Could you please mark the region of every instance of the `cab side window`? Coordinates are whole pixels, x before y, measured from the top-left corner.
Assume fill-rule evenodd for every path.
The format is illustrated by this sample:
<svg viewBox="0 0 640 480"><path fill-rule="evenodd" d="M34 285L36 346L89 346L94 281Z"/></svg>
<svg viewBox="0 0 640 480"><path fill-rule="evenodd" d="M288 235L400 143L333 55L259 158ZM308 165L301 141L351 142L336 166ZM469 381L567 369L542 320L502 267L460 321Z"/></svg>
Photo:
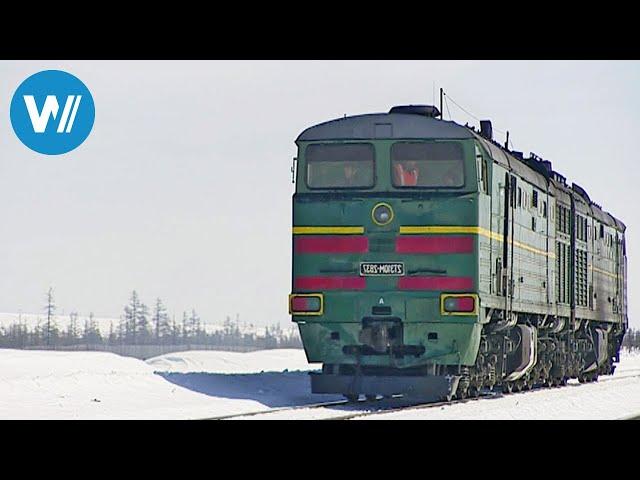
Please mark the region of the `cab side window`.
<svg viewBox="0 0 640 480"><path fill-rule="evenodd" d="M475 148L476 159L478 175L479 190L484 193L489 194L488 173L488 162L487 158L483 156L481 150L476 143Z"/></svg>

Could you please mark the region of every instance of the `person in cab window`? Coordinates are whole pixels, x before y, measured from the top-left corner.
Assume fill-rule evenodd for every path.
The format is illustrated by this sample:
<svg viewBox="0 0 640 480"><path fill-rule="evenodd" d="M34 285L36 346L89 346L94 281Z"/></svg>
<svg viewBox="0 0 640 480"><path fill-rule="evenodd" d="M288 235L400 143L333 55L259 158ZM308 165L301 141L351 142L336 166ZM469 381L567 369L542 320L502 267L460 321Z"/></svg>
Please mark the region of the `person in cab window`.
<svg viewBox="0 0 640 480"><path fill-rule="evenodd" d="M347 163L344 167L344 186L359 186L362 182L360 178L359 172L357 167L352 163Z"/></svg>
<svg viewBox="0 0 640 480"><path fill-rule="evenodd" d="M416 186L418 182L419 171L417 161L407 161L405 162L397 162L394 166L395 183L399 186Z"/></svg>
<svg viewBox="0 0 640 480"><path fill-rule="evenodd" d="M444 174L442 178L442 186L447 187L452 187L459 186L463 183L462 172L457 164L447 170Z"/></svg>

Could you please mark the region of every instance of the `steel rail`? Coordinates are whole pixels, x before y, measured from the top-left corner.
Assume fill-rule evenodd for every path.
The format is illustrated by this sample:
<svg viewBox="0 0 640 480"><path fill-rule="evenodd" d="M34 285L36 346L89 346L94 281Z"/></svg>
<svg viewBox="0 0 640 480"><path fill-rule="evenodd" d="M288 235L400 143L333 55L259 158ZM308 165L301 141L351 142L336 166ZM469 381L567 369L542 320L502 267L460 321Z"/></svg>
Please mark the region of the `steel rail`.
<svg viewBox="0 0 640 480"><path fill-rule="evenodd" d="M313 410L331 407L352 406L363 406L370 405L379 407L374 410L357 411L341 415L327 417L321 420L346 420L374 415L390 413L406 410L415 410L433 408L490 399L501 398L506 396L521 395L533 391L552 389L559 389L564 387L534 387L533 389L510 393L492 392L481 394L477 397L468 397L464 399L456 399L449 401L411 403L411 399L398 395L391 398L384 398L376 400L362 400L354 401L342 400L312 404L288 406L248 412L203 418L200 420L226 420L241 419L247 417L265 416L279 414L285 412L296 412L304 410ZM581 384L573 384L564 386L576 387L603 382L608 382L640 377L640 374L626 375L620 371L621 375L603 376L598 381ZM409 401L407 405L398 406L386 404L397 401ZM637 414L622 419L640 419ZM630 368L629 372L640 370Z"/></svg>

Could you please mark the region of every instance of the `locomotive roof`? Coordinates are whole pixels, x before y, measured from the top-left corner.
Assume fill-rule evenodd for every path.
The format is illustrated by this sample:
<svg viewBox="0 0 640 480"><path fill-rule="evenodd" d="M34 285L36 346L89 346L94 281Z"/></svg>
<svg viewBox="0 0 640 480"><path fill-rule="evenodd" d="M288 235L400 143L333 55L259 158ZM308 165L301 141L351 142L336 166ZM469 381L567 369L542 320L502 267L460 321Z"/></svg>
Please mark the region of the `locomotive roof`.
<svg viewBox="0 0 640 480"><path fill-rule="evenodd" d="M570 187L561 184L552 178L542 174L498 144L486 139L468 127L429 116L406 113L376 113L341 117L306 128L296 139L296 143L301 141L344 140L399 139L423 139L427 138L448 139L467 139L476 138L487 150L494 160L546 192L548 183L552 194L567 202L572 192ZM588 203L595 218L603 223L624 231L626 227L622 222L603 210L587 198ZM580 192L573 192L577 196L583 198Z"/></svg>
<svg viewBox="0 0 640 480"><path fill-rule="evenodd" d="M347 139L418 139L431 138L454 139L466 139L474 137L470 130L452 121L445 121L422 115L395 113L377 113L352 116L332 120L308 128L299 135L296 141L338 140Z"/></svg>
<svg viewBox="0 0 640 480"><path fill-rule="evenodd" d="M602 223L615 228L620 231L624 232L627 228L623 222L604 210L590 199L584 190L580 187L574 184L572 188L559 182L550 176L549 179L549 189L552 195L566 203L570 203L570 195L573 195L577 200L577 204L584 203L586 208L591 210L592 216L597 220ZM489 152L493 159L544 191L548 190L547 189L545 176L535 170L529 165L522 160L516 157L501 146L484 138L476 132L472 132L476 138Z"/></svg>
<svg viewBox="0 0 640 480"><path fill-rule="evenodd" d="M563 184L549 176L549 189L552 195L566 203L570 203L570 196L572 193L577 200L577 204L584 203L586 208L591 210L592 216L597 220L602 223L615 228L620 231L624 232L627 228L623 222L604 210L590 199L584 190L580 187L574 184L572 188ZM547 189L545 176L538 172L528 165L522 160L516 157L501 146L482 137L479 133L473 132L476 138L489 152L493 159L544 191L548 190Z"/></svg>

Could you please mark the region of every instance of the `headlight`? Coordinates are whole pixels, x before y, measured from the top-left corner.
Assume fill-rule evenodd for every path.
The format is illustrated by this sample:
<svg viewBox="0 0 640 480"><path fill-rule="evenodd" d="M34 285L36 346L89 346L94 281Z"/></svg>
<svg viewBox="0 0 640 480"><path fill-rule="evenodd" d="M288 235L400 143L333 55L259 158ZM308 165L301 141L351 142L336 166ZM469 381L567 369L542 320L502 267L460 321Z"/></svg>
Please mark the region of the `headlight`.
<svg viewBox="0 0 640 480"><path fill-rule="evenodd" d="M383 203L379 203L373 208L372 213L372 218L375 224L382 226L389 224L393 220L394 216L393 210L389 204Z"/></svg>
<svg viewBox="0 0 640 480"><path fill-rule="evenodd" d="M323 315L323 294L291 294L289 297L289 313L293 315Z"/></svg>
<svg viewBox="0 0 640 480"><path fill-rule="evenodd" d="M441 297L441 314L446 315L477 315L478 299L477 294L443 294Z"/></svg>

